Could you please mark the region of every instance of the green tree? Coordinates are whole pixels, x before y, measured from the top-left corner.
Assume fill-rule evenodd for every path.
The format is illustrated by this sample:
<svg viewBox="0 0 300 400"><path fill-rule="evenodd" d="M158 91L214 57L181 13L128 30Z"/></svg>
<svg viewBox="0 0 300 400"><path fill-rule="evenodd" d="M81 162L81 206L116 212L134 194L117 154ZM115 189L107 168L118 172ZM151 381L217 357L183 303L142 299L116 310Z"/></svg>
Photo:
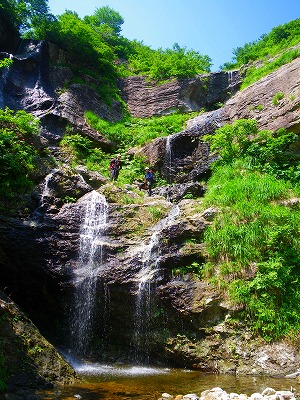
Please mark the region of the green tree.
<svg viewBox="0 0 300 400"><path fill-rule="evenodd" d="M85 22L101 29L101 31L117 35L119 35L122 29L121 25L125 22L119 13L108 6L103 6L105 7L97 8L95 12L92 16L87 16L83 18Z"/></svg>
<svg viewBox="0 0 300 400"><path fill-rule="evenodd" d="M36 168L37 168L38 150L35 146L35 137L38 133L39 129L39 123L32 115L28 114L24 111L20 111L14 112L8 109L0 110L0 196L3 200L11 198L17 193L24 193L32 186Z"/></svg>
<svg viewBox="0 0 300 400"><path fill-rule="evenodd" d="M41 24L45 24L45 21L49 22L53 21L54 17L53 15L49 13L48 0L2 0L0 7L1 13L7 18L12 21L14 26L19 30L21 34L25 35L30 36L32 31L36 28Z"/></svg>
<svg viewBox="0 0 300 400"><path fill-rule="evenodd" d="M47 32L47 39L56 43L63 48L72 53L76 54L77 59L86 65L94 65L103 72L107 76L114 74L114 67L112 62L115 57L111 48L103 40L101 34L97 33L92 27L79 18L77 14L67 10L64 14L60 15L57 21L53 22L51 30Z"/></svg>
<svg viewBox="0 0 300 400"><path fill-rule="evenodd" d="M129 57L129 68L133 73L138 74L146 75L155 80L161 81L175 77L181 78L194 76L203 73L207 73L210 71L211 63L211 59L206 55L202 55L193 50L188 50L184 47L180 47L176 42L173 47L174 48L164 50L161 48L157 50L154 50L140 43L136 43L135 54Z"/></svg>

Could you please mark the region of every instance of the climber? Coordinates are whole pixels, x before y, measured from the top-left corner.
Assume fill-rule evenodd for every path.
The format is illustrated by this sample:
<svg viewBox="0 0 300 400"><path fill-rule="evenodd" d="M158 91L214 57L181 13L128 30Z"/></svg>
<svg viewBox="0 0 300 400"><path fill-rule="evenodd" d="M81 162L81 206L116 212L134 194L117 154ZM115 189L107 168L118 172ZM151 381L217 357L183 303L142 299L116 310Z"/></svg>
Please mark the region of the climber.
<svg viewBox="0 0 300 400"><path fill-rule="evenodd" d="M152 194L152 188L154 184L155 180L155 175L153 171L153 170L148 167L146 167L145 172L144 182L139 185L140 190L143 189L147 190L150 197Z"/></svg>
<svg viewBox="0 0 300 400"><path fill-rule="evenodd" d="M119 175L119 171L122 169L121 156L119 153L116 158L112 159L110 163L110 170L111 180L114 181L114 180L116 181Z"/></svg>

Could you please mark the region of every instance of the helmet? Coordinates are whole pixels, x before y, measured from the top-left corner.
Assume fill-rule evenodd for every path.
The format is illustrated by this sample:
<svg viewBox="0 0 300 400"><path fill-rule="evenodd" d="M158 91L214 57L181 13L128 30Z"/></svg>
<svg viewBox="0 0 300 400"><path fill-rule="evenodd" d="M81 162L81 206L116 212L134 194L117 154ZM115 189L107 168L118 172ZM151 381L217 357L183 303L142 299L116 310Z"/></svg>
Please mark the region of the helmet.
<svg viewBox="0 0 300 400"><path fill-rule="evenodd" d="M145 170L149 170L151 168L147 167L146 166Z"/></svg>

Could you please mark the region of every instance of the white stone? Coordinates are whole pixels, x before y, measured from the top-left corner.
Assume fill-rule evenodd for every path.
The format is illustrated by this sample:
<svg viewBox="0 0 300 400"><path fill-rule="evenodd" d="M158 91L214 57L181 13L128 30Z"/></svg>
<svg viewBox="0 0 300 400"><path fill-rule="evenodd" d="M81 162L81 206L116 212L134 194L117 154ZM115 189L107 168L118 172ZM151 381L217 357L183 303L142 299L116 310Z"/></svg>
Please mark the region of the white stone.
<svg viewBox="0 0 300 400"><path fill-rule="evenodd" d="M285 400L292 399L296 398L295 397L294 394L290 391L276 391L275 395Z"/></svg>
<svg viewBox="0 0 300 400"><path fill-rule="evenodd" d="M267 388L263 390L262 395L264 396L268 396L273 395L277 392L272 388L268 387Z"/></svg>
<svg viewBox="0 0 300 400"><path fill-rule="evenodd" d="M199 400L198 396L195 394L188 394L183 396L183 400Z"/></svg>
<svg viewBox="0 0 300 400"><path fill-rule="evenodd" d="M263 399L263 398L262 394L258 393L253 393L250 398L250 399L255 400L259 400Z"/></svg>

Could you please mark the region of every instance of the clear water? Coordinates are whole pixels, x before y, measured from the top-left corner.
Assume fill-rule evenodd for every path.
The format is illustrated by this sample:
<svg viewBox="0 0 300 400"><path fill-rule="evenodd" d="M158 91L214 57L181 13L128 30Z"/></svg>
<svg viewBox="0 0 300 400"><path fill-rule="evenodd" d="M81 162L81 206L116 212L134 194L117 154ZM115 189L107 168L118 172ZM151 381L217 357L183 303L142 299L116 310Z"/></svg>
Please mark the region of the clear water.
<svg viewBox="0 0 300 400"><path fill-rule="evenodd" d="M277 390L290 390L291 386L295 386L296 382L292 379L259 377L248 376L240 377L229 375L224 375L206 374L201 372L179 369L156 368L135 366L118 366L95 364L78 364L75 367L82 380L80 383L46 392L40 393L42 399L47 400L70 400L81 396L82 400L96 400L100 399L111 400L127 400L131 399L144 400L157 400L164 393L168 393L174 396L180 394L196 393L199 397L202 391L216 387L219 387L229 393L244 393L249 396L253 393L257 392L261 393L266 387L271 387Z"/></svg>

